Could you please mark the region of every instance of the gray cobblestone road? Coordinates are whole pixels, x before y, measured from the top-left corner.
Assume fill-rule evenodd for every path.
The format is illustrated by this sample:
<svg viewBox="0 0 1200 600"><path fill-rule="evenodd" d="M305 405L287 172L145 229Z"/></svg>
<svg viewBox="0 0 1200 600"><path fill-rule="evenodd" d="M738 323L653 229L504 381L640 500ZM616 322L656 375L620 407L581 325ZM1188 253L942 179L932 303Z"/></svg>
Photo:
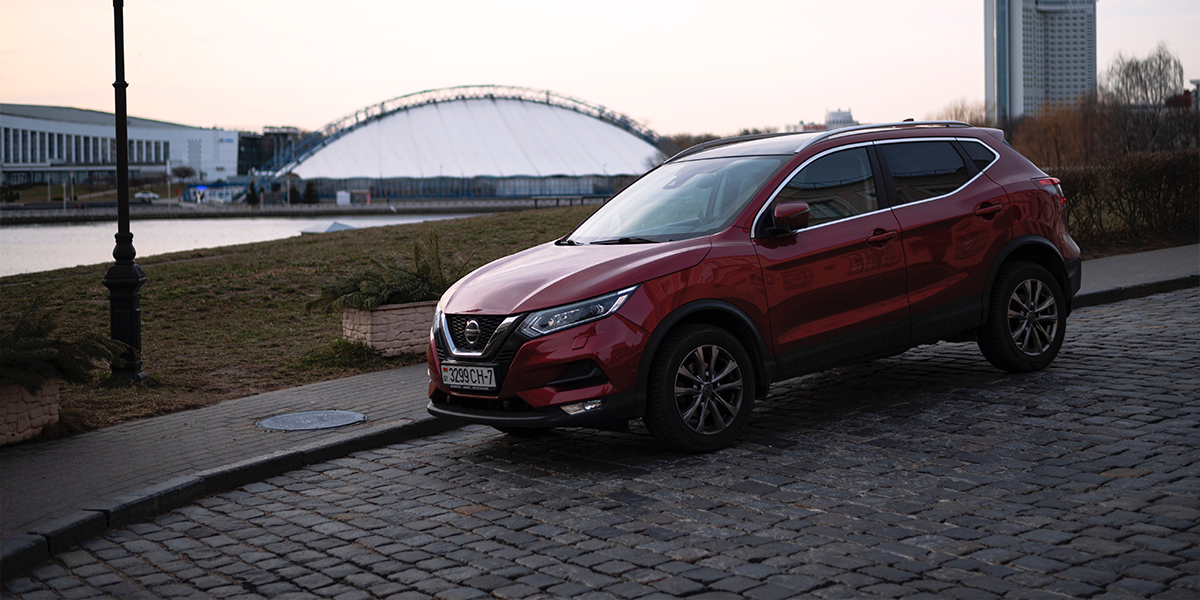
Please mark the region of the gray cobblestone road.
<svg viewBox="0 0 1200 600"><path fill-rule="evenodd" d="M759 405L740 443L705 457L663 454L642 430L627 434L566 430L538 440L517 440L480 426L354 455L208 498L147 523L110 532L7 584L5 594L22 598L148 597L405 598L679 597L704 598L860 597L1027 598L1200 598L1200 292L1193 289L1077 311L1072 317L1063 354L1046 372L1015 376L993 370L970 344L928 346L900 356L785 382Z"/></svg>

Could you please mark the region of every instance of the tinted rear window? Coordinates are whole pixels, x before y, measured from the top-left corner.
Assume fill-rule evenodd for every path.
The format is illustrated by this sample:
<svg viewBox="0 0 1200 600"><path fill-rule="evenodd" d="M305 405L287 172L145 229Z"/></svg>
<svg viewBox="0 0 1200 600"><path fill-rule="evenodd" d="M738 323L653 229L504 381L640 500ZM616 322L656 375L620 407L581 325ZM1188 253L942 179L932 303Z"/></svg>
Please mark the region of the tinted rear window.
<svg viewBox="0 0 1200 600"><path fill-rule="evenodd" d="M896 202L900 205L945 195L953 192L965 184L971 177L961 156L949 141L921 141L878 145L877 149L885 159L892 178L897 196Z"/></svg>
<svg viewBox="0 0 1200 600"><path fill-rule="evenodd" d="M988 167L991 163L995 161L996 157L993 151L983 145L982 143L970 141L961 142L963 148L971 158L977 168L981 171Z"/></svg>

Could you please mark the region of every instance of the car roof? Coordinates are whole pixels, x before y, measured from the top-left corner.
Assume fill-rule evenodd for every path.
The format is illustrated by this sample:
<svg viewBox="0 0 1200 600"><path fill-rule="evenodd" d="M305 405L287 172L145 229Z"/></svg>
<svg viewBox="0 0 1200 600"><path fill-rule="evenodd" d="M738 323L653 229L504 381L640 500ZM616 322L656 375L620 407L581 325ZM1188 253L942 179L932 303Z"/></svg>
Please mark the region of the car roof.
<svg viewBox="0 0 1200 600"><path fill-rule="evenodd" d="M807 132L764 134L726 138L703 143L684 150L667 161L672 162L686 160L741 156L792 155L811 145L828 139L850 135L895 131L899 132L935 128L976 129L969 124L956 121L908 121L904 122L854 126L822 132Z"/></svg>

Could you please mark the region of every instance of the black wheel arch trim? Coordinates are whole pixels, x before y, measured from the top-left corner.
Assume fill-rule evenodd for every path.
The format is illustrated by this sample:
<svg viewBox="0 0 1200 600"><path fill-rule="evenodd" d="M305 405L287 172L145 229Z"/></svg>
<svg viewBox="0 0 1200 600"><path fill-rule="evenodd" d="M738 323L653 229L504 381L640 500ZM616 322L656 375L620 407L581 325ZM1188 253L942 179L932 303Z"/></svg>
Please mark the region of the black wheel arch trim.
<svg viewBox="0 0 1200 600"><path fill-rule="evenodd" d="M1052 242L1045 238L1037 235L1029 234L1015 238L1010 241L998 252L989 269L982 298L984 316L988 314L993 286L1000 269L1017 250L1035 245L1040 250L1050 252L1057 259L1050 265L1041 265L1048 269L1058 282L1065 296L1066 312L1070 313L1074 285L1065 261L1058 249Z"/></svg>
<svg viewBox="0 0 1200 600"><path fill-rule="evenodd" d="M659 322L650 336L644 349L639 363L635 393L636 399L636 412L640 416L644 413L647 402L647 389L650 368L657 351L668 334L678 325L692 315L706 311L721 311L736 319L741 326L741 331L736 331L718 324L713 325L723 328L744 343L748 337L752 343L744 349L750 354L757 387L761 388L769 385L774 378L776 371L775 360L768 348L764 337L754 321L742 310L732 303L713 299L703 299L687 303L675 309Z"/></svg>

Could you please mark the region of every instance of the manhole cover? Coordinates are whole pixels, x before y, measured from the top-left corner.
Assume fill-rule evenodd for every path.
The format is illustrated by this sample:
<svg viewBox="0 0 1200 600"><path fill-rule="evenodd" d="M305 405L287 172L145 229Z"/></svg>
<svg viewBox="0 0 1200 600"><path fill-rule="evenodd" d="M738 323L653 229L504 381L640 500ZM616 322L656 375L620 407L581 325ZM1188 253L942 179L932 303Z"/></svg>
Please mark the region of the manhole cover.
<svg viewBox="0 0 1200 600"><path fill-rule="evenodd" d="M357 412L340 410L318 410L283 414L260 420L255 424L260 428L285 431L297 431L316 430L334 428L366 421L366 415Z"/></svg>

